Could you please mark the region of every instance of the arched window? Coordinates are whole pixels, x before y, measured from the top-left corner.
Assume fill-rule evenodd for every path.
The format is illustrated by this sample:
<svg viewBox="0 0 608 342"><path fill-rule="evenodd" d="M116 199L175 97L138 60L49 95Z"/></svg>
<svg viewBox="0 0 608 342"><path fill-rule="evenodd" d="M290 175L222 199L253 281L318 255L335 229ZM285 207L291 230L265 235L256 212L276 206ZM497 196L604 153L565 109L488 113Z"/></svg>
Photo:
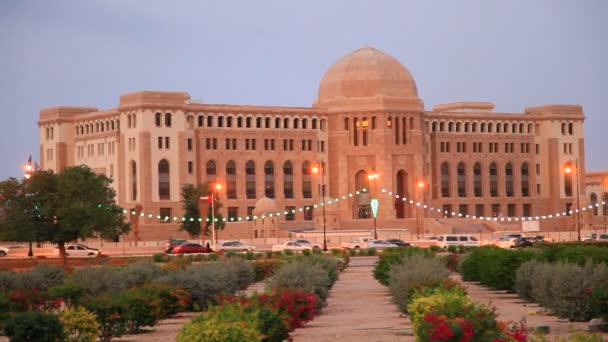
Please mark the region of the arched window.
<svg viewBox="0 0 608 342"><path fill-rule="evenodd" d="M286 161L283 166L283 174L284 174L283 178L284 182L283 186L284 194L284 198L288 199L292 199L293 197L293 166L291 162L290 161Z"/></svg>
<svg viewBox="0 0 608 342"><path fill-rule="evenodd" d="M457 166L457 178L458 196L461 197L466 197L466 176L465 167L464 165L461 161Z"/></svg>
<svg viewBox="0 0 608 342"><path fill-rule="evenodd" d="M370 187L370 181L368 177L368 172L361 170L356 173L355 178L355 191L362 191L365 189L368 193L363 193L359 195L356 199L356 204L355 211L356 209L356 214L355 218L363 219L371 217L371 208L370 203L371 199L369 191Z"/></svg>
<svg viewBox="0 0 608 342"><path fill-rule="evenodd" d="M170 173L169 164L167 160L163 159L158 163L159 195L159 199L164 200L170 200Z"/></svg>
<svg viewBox="0 0 608 342"><path fill-rule="evenodd" d="M302 129L307 129L308 127L307 123L308 123L307 119L303 118L305 119L302 119Z"/></svg>
<svg viewBox="0 0 608 342"><path fill-rule="evenodd" d="M116 123L116 129L119 130L120 130L120 122L117 118ZM133 115L133 125L135 128L136 124L136 115Z"/></svg>
<svg viewBox="0 0 608 342"><path fill-rule="evenodd" d="M474 193L475 197L482 197L483 188L482 187L482 181L481 166L479 163L475 163L474 168Z"/></svg>
<svg viewBox="0 0 608 342"><path fill-rule="evenodd" d="M461 123L459 122L456 123L456 127L455 131L459 133L461 132Z"/></svg>
<svg viewBox="0 0 608 342"><path fill-rule="evenodd" d="M572 196L573 191L572 190L573 172L569 172L571 173L565 173L564 176L564 187L565 195L568 196ZM566 166L572 170L574 170L574 166L569 163L567 163L564 168L565 170Z"/></svg>
<svg viewBox="0 0 608 342"><path fill-rule="evenodd" d="M317 129L317 119L315 118L313 118L311 122L311 128L313 129Z"/></svg>
<svg viewBox="0 0 608 342"><path fill-rule="evenodd" d="M444 132L445 128L445 124L444 122L440 122L439 126L439 130L440 132Z"/></svg>
<svg viewBox="0 0 608 342"><path fill-rule="evenodd" d="M528 124L527 129L527 133L534 133L532 124Z"/></svg>
<svg viewBox="0 0 608 342"><path fill-rule="evenodd" d="M362 171L357 172L356 176L355 177L355 190L359 191L363 191L364 190L369 191L370 187L369 186L369 181L368 175L366 171L360 170Z"/></svg>
<svg viewBox="0 0 608 342"><path fill-rule="evenodd" d="M561 131L564 136L566 133L566 123L562 123L561 126Z"/></svg>
<svg viewBox="0 0 608 342"><path fill-rule="evenodd" d="M491 163L489 167L490 179L490 193L491 197L497 197L498 195L498 177L497 168L495 163Z"/></svg>
<svg viewBox="0 0 608 342"><path fill-rule="evenodd" d="M595 193L591 193L590 198L591 204L593 208L593 214L594 216L598 216L598 207L596 207L597 201L598 201L597 196Z"/></svg>
<svg viewBox="0 0 608 342"><path fill-rule="evenodd" d="M449 122L448 125L448 132L453 132L453 124L454 126L453 122Z"/></svg>
<svg viewBox="0 0 608 342"><path fill-rule="evenodd" d="M518 132L517 131L517 124L514 123L510 126L512 126L511 129L512 133L520 133Z"/></svg>
<svg viewBox="0 0 608 342"><path fill-rule="evenodd" d="M171 113L166 113L165 116L165 126L167 127L171 127L171 121L172 117Z"/></svg>
<svg viewBox="0 0 608 342"><path fill-rule="evenodd" d="M269 118L265 118L265 128L272 128L270 127L271 121L271 119Z"/></svg>
<svg viewBox="0 0 608 342"><path fill-rule="evenodd" d="M514 195L513 174L513 168L511 163L507 163L505 166L505 177L506 193L507 197L513 197Z"/></svg>
<svg viewBox="0 0 608 342"><path fill-rule="evenodd" d="M525 124L521 123L519 125L519 133L525 133L524 130L524 125Z"/></svg>
<svg viewBox="0 0 608 342"><path fill-rule="evenodd" d="M432 132L436 132L437 130L437 122L432 122L431 127L432 127L431 130Z"/></svg>
<svg viewBox="0 0 608 342"><path fill-rule="evenodd" d="M203 127L204 123L204 116L199 116L197 117L198 123L198 127Z"/></svg>
<svg viewBox="0 0 608 342"><path fill-rule="evenodd" d="M281 119L279 118L275 118L275 128L278 129L282 127L280 127L281 125Z"/></svg>
<svg viewBox="0 0 608 342"><path fill-rule="evenodd" d="M252 124L252 117L247 117L246 120L246 128L251 128Z"/></svg>
<svg viewBox="0 0 608 342"><path fill-rule="evenodd" d="M132 201L136 201L137 199L137 170L136 163L135 161L131 161L131 186L132 184L131 190L132 198L131 196Z"/></svg>
<svg viewBox="0 0 608 342"><path fill-rule="evenodd" d="M480 132L486 132L486 123L481 123L480 126Z"/></svg>
<svg viewBox="0 0 608 342"><path fill-rule="evenodd" d="M156 113L155 116L155 125L158 127L162 126L161 125L162 114L160 113Z"/></svg>
<svg viewBox="0 0 608 342"><path fill-rule="evenodd" d="M255 167L255 163L252 161L248 161L246 164L245 168L246 176L246 195L247 199L255 199L256 197L256 193L255 176L256 172Z"/></svg>
<svg viewBox="0 0 608 342"><path fill-rule="evenodd" d="M274 166L272 162L271 161L267 161L264 166L265 182L265 196L269 198L274 198L275 196L274 170Z"/></svg>
<svg viewBox="0 0 608 342"><path fill-rule="evenodd" d="M497 123L496 125L497 133L501 133L502 131L502 123Z"/></svg>
<svg viewBox="0 0 608 342"><path fill-rule="evenodd" d="M367 118L365 117L364 117L361 122L361 124L362 140L363 146L367 146L368 142L368 125L369 123Z"/></svg>
<svg viewBox="0 0 608 342"><path fill-rule="evenodd" d="M262 126L262 119L261 117L257 117L256 120L256 128L261 128Z"/></svg>
<svg viewBox="0 0 608 342"><path fill-rule="evenodd" d="M443 162L441 166L441 187L442 197L449 197L450 195L450 174L449 165L447 162Z"/></svg>
<svg viewBox="0 0 608 342"><path fill-rule="evenodd" d="M188 116L187 119L187 127L188 129L192 129L194 125L194 120L193 116Z"/></svg>
<svg viewBox="0 0 608 342"><path fill-rule="evenodd" d="M299 120L298 118L294 118L293 123L293 127L294 129L298 129L299 127Z"/></svg>
<svg viewBox="0 0 608 342"><path fill-rule="evenodd" d="M409 197L409 194L407 190L407 173L403 170L397 171L396 180L396 190L398 196L399 194L399 199L395 200L396 218L405 218L405 202L401 199Z"/></svg>
<svg viewBox="0 0 608 342"><path fill-rule="evenodd" d="M312 198L312 192L311 171L311 167L309 162L305 161L302 165L302 187L303 197L306 198Z"/></svg>
<svg viewBox="0 0 608 342"><path fill-rule="evenodd" d="M284 118L283 123L283 128L289 128L289 118Z"/></svg>
<svg viewBox="0 0 608 342"><path fill-rule="evenodd" d="M224 116L218 116L217 119L217 127L221 127L220 128L224 126Z"/></svg>
<svg viewBox="0 0 608 342"><path fill-rule="evenodd" d="M211 183L216 181L217 170L215 161L211 160L209 160L206 165L207 182Z"/></svg>
<svg viewBox="0 0 608 342"><path fill-rule="evenodd" d="M477 123L473 122L475 123L472 123L472 132L477 132Z"/></svg>
<svg viewBox="0 0 608 342"><path fill-rule="evenodd" d="M130 114L128 115L127 116L127 127L130 128L131 128L132 124L132 119Z"/></svg>
<svg viewBox="0 0 608 342"><path fill-rule="evenodd" d="M115 124L113 120L112 119L111 124L110 126L112 131L116 130L115 129Z"/></svg>
<svg viewBox="0 0 608 342"><path fill-rule="evenodd" d="M528 197L530 196L529 185L529 170L528 165L527 163L523 163L521 167L521 188L522 196L524 197Z"/></svg>
<svg viewBox="0 0 608 342"><path fill-rule="evenodd" d="M207 115L207 121L206 126L209 127L213 127L213 116L209 115L208 117Z"/></svg>
<svg viewBox="0 0 608 342"><path fill-rule="evenodd" d="M469 122L465 122L464 127L464 132L467 132L467 134L470 130L470 124Z"/></svg>
<svg viewBox="0 0 608 342"><path fill-rule="evenodd" d="M568 131L569 135L572 135L573 133L573 123L569 123L568 126Z"/></svg>
<svg viewBox="0 0 608 342"><path fill-rule="evenodd" d="M488 127L487 131L490 133L494 132L493 131L493 125L492 123L488 123Z"/></svg>
<svg viewBox="0 0 608 342"><path fill-rule="evenodd" d="M234 161L229 161L226 165L226 195L228 199L236 199L237 197L236 180L236 166Z"/></svg>
<svg viewBox="0 0 608 342"><path fill-rule="evenodd" d="M236 122L237 120L237 128L242 128L243 122L243 117L238 116Z"/></svg>

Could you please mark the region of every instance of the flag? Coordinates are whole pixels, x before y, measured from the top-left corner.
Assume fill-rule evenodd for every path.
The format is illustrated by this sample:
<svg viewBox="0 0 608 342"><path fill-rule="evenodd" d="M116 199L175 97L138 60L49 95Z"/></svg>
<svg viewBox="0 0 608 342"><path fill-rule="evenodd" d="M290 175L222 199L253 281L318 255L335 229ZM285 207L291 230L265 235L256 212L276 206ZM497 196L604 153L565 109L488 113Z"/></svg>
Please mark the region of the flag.
<svg viewBox="0 0 608 342"><path fill-rule="evenodd" d="M211 195L207 196L203 196L199 197L199 201L207 201L208 203L212 203L213 199L213 196Z"/></svg>

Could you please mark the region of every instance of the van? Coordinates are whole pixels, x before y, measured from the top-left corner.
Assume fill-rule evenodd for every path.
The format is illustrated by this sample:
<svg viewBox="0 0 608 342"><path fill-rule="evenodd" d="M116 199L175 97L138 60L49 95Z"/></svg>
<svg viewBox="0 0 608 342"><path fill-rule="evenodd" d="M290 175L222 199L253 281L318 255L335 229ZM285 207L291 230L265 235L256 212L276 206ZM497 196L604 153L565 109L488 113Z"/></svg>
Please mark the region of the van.
<svg viewBox="0 0 608 342"><path fill-rule="evenodd" d="M480 242L475 236L459 234L449 234L445 235L440 235L437 237L437 241L436 245L443 248L447 248L449 246L467 246L478 247L480 246Z"/></svg>

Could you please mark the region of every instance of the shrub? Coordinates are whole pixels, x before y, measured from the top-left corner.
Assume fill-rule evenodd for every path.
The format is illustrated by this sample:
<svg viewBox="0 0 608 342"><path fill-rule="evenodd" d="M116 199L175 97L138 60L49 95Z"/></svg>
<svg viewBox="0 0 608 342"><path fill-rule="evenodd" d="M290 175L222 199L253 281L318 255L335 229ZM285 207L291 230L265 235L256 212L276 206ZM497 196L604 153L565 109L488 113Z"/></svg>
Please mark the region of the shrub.
<svg viewBox="0 0 608 342"><path fill-rule="evenodd" d="M296 261L285 265L276 271L274 276L270 280L267 285L268 289L284 288L301 289L315 294L318 298L316 309L320 309L324 304L328 294L328 290L330 283L328 272L320 265L308 262L300 262Z"/></svg>
<svg viewBox="0 0 608 342"><path fill-rule="evenodd" d="M302 251L302 255L307 256L307 257L311 255L312 254L311 250L307 249L303 250Z"/></svg>
<svg viewBox="0 0 608 342"><path fill-rule="evenodd" d="M258 282L268 277L272 276L277 268L281 265L280 261L276 260L265 260L259 261L253 263L255 274L255 281Z"/></svg>
<svg viewBox="0 0 608 342"><path fill-rule="evenodd" d="M438 252L442 251L442 248L436 245L431 245L429 249L432 252Z"/></svg>
<svg viewBox="0 0 608 342"><path fill-rule="evenodd" d="M469 298L461 294L446 292L418 298L407 308L410 313L414 332L418 341L489 341L502 340L506 337L496 319L495 310L483 305L473 303Z"/></svg>
<svg viewBox="0 0 608 342"><path fill-rule="evenodd" d="M18 277L16 273L10 271L0 270L0 292L9 292L17 288L18 287L17 283L17 279Z"/></svg>
<svg viewBox="0 0 608 342"><path fill-rule="evenodd" d="M395 303L397 304L403 313L407 310L408 295L411 289L417 287L438 282L448 277L449 272L440 261L432 257L420 255L414 255L410 256L403 256L398 263L396 263L391 267L389 272L390 276L388 283L389 290Z"/></svg>
<svg viewBox="0 0 608 342"><path fill-rule="evenodd" d="M146 326L153 326L161 316L161 310L159 302L150 291L146 291L140 288L134 288L125 291L117 295L117 299L123 308L123 316L126 321L126 327L129 333L136 333L141 331L141 327Z"/></svg>
<svg viewBox="0 0 608 342"><path fill-rule="evenodd" d="M275 251L277 252L273 252L274 257L281 258L283 256L283 252L279 251Z"/></svg>
<svg viewBox="0 0 608 342"><path fill-rule="evenodd" d="M495 247L481 247L474 250L466 259L462 264L463 278L465 280L479 281L483 284L501 290L513 290L515 279L515 272L522 263L533 258L534 252L522 250L507 250Z"/></svg>
<svg viewBox="0 0 608 342"><path fill-rule="evenodd" d="M59 321L62 323L65 341L72 342L92 342L96 341L99 325L94 314L82 307L76 306L66 308L59 316Z"/></svg>
<svg viewBox="0 0 608 342"><path fill-rule="evenodd" d="M586 289L586 291L589 295L589 302L591 313L591 317L598 318L602 318L608 322L608 284L604 284L603 286L596 287L592 289Z"/></svg>
<svg viewBox="0 0 608 342"><path fill-rule="evenodd" d="M244 341L261 342L263 337L262 333L258 329L258 323L257 312L246 312L240 304L236 303L211 307L207 313L196 318L184 326L177 337L177 342L209 342L232 341Z"/></svg>
<svg viewBox="0 0 608 342"><path fill-rule="evenodd" d="M94 296L105 293L118 293L126 288L120 273L114 267L106 266L100 267L89 267L78 270L72 274L71 279L77 284L84 288L87 294Z"/></svg>
<svg viewBox="0 0 608 342"><path fill-rule="evenodd" d="M335 248L331 249L331 252L333 256L338 256L343 255L343 250L338 248Z"/></svg>
<svg viewBox="0 0 608 342"><path fill-rule="evenodd" d="M98 295L99 296L85 298L83 301L83 305L86 309L95 314L99 323L99 329L98 336L101 342L109 341L114 337L118 337L127 332L127 321L125 315L125 308L119 297L107 294Z"/></svg>
<svg viewBox="0 0 608 342"><path fill-rule="evenodd" d="M159 263L167 261L167 257L163 254L158 253L154 254L152 258L154 262Z"/></svg>
<svg viewBox="0 0 608 342"><path fill-rule="evenodd" d="M514 289L517 294L524 299L529 300L533 300L532 293L532 289L535 282L539 281L538 276L543 270L544 263L535 260L531 260L523 263L516 271L514 286Z"/></svg>
<svg viewBox="0 0 608 342"><path fill-rule="evenodd" d="M251 252L252 251L247 251L245 255L246 260L255 260L257 258L255 253Z"/></svg>
<svg viewBox="0 0 608 342"><path fill-rule="evenodd" d="M287 249L282 252L287 256L290 256L294 254L295 253L291 250Z"/></svg>
<svg viewBox="0 0 608 342"><path fill-rule="evenodd" d="M123 269L120 273L120 277L123 283L123 288L139 287L160 277L167 272L156 265L156 264L148 262L137 262L129 265Z"/></svg>
<svg viewBox="0 0 608 342"><path fill-rule="evenodd" d="M69 279L62 284L56 285L49 289L48 294L50 298L58 298L62 299L67 306L78 305L81 299L85 293L85 289L79 284L73 280Z"/></svg>
<svg viewBox="0 0 608 342"><path fill-rule="evenodd" d="M374 248L371 248L367 249L367 255L370 256L375 256L377 254L377 250Z"/></svg>
<svg viewBox="0 0 608 342"><path fill-rule="evenodd" d="M6 335L13 341L52 342L64 340L63 328L56 315L33 311L27 311L25 312L17 313L9 317L5 323L4 327Z"/></svg>
<svg viewBox="0 0 608 342"><path fill-rule="evenodd" d="M52 286L63 283L65 276L65 272L61 267L53 265L43 264L38 264L33 270L20 273L17 279L17 284L18 288L29 289L41 291L46 291Z"/></svg>
<svg viewBox="0 0 608 342"><path fill-rule="evenodd" d="M428 250L419 248L399 248L395 249L391 249L384 251L380 257L378 262L374 270L374 277L382 284L386 286L388 285L389 276L390 272L389 272L392 265L401 262L402 257L407 256L420 254L429 256L433 256Z"/></svg>

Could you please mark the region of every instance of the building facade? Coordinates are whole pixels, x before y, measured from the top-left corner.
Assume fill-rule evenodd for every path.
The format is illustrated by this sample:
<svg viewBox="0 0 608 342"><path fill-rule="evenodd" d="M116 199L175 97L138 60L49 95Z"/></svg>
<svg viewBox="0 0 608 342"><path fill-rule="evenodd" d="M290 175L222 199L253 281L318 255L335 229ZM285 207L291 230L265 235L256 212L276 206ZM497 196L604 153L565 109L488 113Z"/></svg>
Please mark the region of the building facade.
<svg viewBox="0 0 608 342"><path fill-rule="evenodd" d="M577 196L581 207L594 201L585 194L584 116L581 105L551 105L527 108L521 113L497 113L492 103L462 102L437 105L430 111L425 110L412 75L398 60L376 49L365 47L348 54L332 65L322 78L315 103L310 107L293 107L207 104L193 101L186 92L143 91L122 95L118 107L108 110L86 107L54 107L41 110L39 119L41 168L58 171L68 166L83 164L113 179L119 205L128 210L140 206L144 214L140 223L141 239L160 239L178 235L177 227L181 219L180 188L185 183L218 182L224 185L219 194L227 224L226 233L234 237L255 237L284 235L288 230L321 227L322 189L325 184L325 221L328 229L372 228L371 198L378 198L377 223L378 228L418 228L432 232L452 217L498 223L552 215L552 219L540 220L542 228L571 225L571 218L554 215L577 209ZM277 207L277 214L268 216L276 230L257 229L261 224L254 212L257 202L267 197L275 202L264 207ZM571 173L563 172L568 165Z"/></svg>

